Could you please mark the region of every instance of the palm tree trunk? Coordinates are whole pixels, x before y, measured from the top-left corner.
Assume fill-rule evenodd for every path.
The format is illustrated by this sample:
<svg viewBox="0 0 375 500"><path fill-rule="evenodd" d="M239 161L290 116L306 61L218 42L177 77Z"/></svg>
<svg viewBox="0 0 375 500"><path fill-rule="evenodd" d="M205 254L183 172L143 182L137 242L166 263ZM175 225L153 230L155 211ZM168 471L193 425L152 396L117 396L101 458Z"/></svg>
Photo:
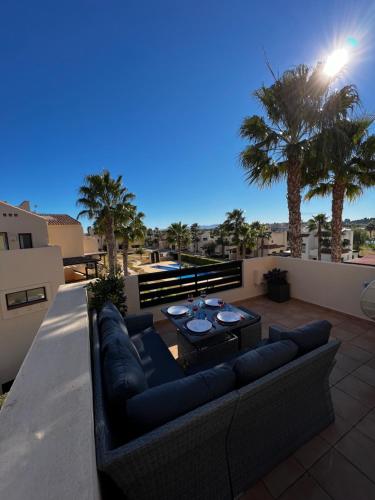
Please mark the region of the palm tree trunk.
<svg viewBox="0 0 375 500"><path fill-rule="evenodd" d="M334 262L341 262L342 246L341 242L342 228L342 217L344 200L345 192L345 186L341 183L336 180L333 186L332 199L332 228L331 251L331 260Z"/></svg>
<svg viewBox="0 0 375 500"><path fill-rule="evenodd" d="M301 167L299 162L295 160L289 163L287 175L287 196L289 216L289 229L290 239L291 255L292 257L301 258L302 250L301 227L301 214L300 210L301 202Z"/></svg>
<svg viewBox="0 0 375 500"><path fill-rule="evenodd" d="M318 241L318 259L320 262L321 258L321 225L322 224L318 223L318 229L317 233Z"/></svg>
<svg viewBox="0 0 375 500"><path fill-rule="evenodd" d="M109 217L107 222L108 228L106 236L108 248L109 273L109 275L114 276L116 273L116 257L117 259L116 250L116 240L114 230L114 222L112 217Z"/></svg>
<svg viewBox="0 0 375 500"><path fill-rule="evenodd" d="M128 271L128 254L129 242L127 237L123 239L122 248L123 269L124 276L128 276L129 272Z"/></svg>
<svg viewBox="0 0 375 500"><path fill-rule="evenodd" d="M264 253L263 255L264 248L263 250L264 243L264 239L262 236L261 241L261 257L263 257Z"/></svg>

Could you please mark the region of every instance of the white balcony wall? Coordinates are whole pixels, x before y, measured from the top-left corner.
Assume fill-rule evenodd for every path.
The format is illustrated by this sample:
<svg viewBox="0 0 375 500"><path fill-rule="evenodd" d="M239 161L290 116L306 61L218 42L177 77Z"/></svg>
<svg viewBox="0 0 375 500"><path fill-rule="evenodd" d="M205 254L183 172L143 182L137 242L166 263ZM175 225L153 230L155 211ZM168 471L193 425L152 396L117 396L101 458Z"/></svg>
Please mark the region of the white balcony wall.
<svg viewBox="0 0 375 500"><path fill-rule="evenodd" d="M83 284L61 285L53 303L39 330L0 413L0 498L5 500L98 500L100 497L96 467L89 337L86 292Z"/></svg>
<svg viewBox="0 0 375 500"><path fill-rule="evenodd" d="M309 260L305 260L290 258L276 257L277 267L288 270L288 280L291 286L291 294L294 298L315 304L361 318L368 319L362 312L360 308L360 295L363 289L364 283L375 279L375 268L370 266L342 264L328 262Z"/></svg>

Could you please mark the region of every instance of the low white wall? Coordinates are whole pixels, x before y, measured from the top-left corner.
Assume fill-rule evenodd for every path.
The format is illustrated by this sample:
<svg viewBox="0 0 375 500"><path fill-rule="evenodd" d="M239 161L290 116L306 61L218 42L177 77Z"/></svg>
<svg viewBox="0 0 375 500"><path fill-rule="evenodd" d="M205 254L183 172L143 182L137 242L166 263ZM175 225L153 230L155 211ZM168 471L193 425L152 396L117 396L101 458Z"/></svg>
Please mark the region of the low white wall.
<svg viewBox="0 0 375 500"><path fill-rule="evenodd" d="M375 280L375 267L350 264L296 259L292 258L276 257L277 267L288 270L288 278L291 288L291 296L298 299L361 318L368 319L362 312L360 308L360 295L363 289L365 282Z"/></svg>
<svg viewBox="0 0 375 500"><path fill-rule="evenodd" d="M100 498L96 467L92 401L92 390L90 365L89 330L87 310L86 292L83 284L62 285L27 355L0 414L0 498L10 500L74 500L95 500Z"/></svg>
<svg viewBox="0 0 375 500"><path fill-rule="evenodd" d="M243 286L238 288L233 289L220 292L220 296L227 302L233 302L261 295L265 293L265 288L263 282L263 274L276 265L276 260L274 256L267 256L269 257L248 259L243 261ZM138 314L142 312L150 312L154 314L155 321L166 319L160 310L162 306L160 305L141 309L139 303L138 276L135 275L126 277L126 283L127 305L129 314ZM174 302L176 304L186 304L186 300Z"/></svg>

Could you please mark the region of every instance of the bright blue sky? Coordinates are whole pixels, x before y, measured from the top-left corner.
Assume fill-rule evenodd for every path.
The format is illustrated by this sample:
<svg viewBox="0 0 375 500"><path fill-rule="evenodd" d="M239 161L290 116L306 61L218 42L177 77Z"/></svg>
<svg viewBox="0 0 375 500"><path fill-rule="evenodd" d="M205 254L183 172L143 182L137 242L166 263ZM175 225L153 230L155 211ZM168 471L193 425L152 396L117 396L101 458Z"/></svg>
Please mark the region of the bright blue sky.
<svg viewBox="0 0 375 500"><path fill-rule="evenodd" d="M237 136L242 117L259 111L250 93L264 83L272 82L264 61L263 46L275 70L279 72L301 62L312 64L333 48L336 38L354 36L359 40L358 60L350 65L348 79L358 85L364 108L369 112L375 113L375 58L374 54L375 8L373 2L360 0L263 2L244 0L109 0L19 1L3 0L0 6L0 100L0 198L14 204L28 198L42 212L66 212L74 216L79 212L74 203L84 175L107 168L115 175L122 174L126 185L136 194L138 207L147 214L147 225L163 227L176 220L209 224L222 221L227 210L245 208L249 220L274 221L288 220L284 183L264 191L245 185L237 154L245 144ZM375 197L373 189L358 202L345 207L344 217L375 216ZM318 199L301 207L304 220L319 211L330 212L330 201Z"/></svg>

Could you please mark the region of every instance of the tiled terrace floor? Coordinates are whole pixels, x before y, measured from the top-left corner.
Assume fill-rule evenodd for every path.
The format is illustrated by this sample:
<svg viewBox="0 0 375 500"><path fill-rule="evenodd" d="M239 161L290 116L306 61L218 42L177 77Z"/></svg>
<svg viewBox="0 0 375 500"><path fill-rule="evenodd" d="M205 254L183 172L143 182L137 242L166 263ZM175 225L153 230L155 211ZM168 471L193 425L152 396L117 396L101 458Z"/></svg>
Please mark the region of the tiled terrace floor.
<svg viewBox="0 0 375 500"><path fill-rule="evenodd" d="M337 358L337 362L331 374L332 395L336 414L336 421L268 474L243 496L241 500L270 500L278 498L282 500L375 500L375 324L310 304L295 300L281 304L273 303L263 296L238 302L262 315L262 335L266 338L269 324L279 324L291 328L316 319L328 319L333 325L332 336L342 341ZM157 323L158 329L174 355L177 356L176 337L171 324L167 321Z"/></svg>

